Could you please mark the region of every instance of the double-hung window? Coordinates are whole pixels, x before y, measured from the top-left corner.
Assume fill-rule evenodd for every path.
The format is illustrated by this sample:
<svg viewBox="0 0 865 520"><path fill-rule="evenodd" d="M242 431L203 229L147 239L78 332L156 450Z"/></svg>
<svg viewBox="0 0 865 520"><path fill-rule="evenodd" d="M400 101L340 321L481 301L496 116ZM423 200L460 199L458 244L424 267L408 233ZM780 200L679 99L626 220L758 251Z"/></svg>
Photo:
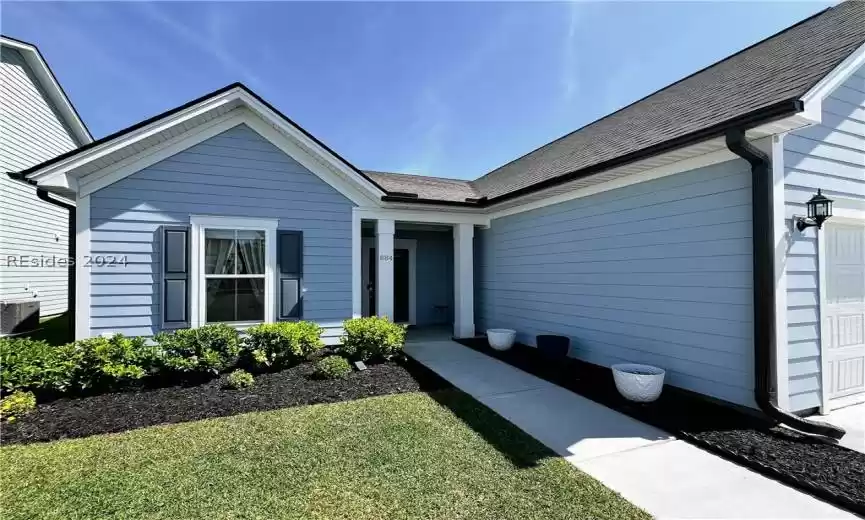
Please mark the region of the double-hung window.
<svg viewBox="0 0 865 520"><path fill-rule="evenodd" d="M266 236L264 230L226 229L204 229L205 322L260 322L265 320Z"/></svg>
<svg viewBox="0 0 865 520"><path fill-rule="evenodd" d="M207 323L222 322L239 324L274 321L276 314L275 301L276 235L277 221L226 217L193 217L191 219L192 228L193 290L193 326Z"/></svg>

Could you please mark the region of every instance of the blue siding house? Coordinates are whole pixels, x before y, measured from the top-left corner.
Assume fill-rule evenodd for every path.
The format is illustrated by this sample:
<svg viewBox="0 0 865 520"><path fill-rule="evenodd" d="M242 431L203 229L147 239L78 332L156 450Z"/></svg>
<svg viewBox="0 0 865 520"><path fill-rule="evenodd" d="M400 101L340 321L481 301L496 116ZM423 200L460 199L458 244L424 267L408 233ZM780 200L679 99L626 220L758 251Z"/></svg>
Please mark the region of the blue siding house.
<svg viewBox="0 0 865 520"><path fill-rule="evenodd" d="M671 385L777 417L818 412L865 401L865 2L844 2L471 181L368 171L357 168L243 85L235 84L16 174L43 189L76 200L76 333L79 338L112 333L152 335L164 330L224 321L241 328L253 323L300 319L321 323L329 342L337 342L343 319L374 314L420 327L446 324L456 337L471 337L498 326L515 329L521 342L532 346L538 333L562 334L572 339L570 355L603 366L628 360L665 367ZM835 201L828 220L811 215L818 193Z"/></svg>

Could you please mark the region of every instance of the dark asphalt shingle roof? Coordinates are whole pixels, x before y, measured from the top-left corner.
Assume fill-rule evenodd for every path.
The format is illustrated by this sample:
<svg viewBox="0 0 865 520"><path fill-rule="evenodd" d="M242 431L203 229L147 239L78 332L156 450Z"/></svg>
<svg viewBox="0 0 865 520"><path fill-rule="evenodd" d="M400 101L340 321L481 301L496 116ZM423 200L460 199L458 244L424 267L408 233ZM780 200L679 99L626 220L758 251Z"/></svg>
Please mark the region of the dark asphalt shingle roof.
<svg viewBox="0 0 865 520"><path fill-rule="evenodd" d="M469 181L464 180L387 172L363 171L367 175L388 192L412 193L423 199L456 202L465 202L467 198L476 198L480 197Z"/></svg>
<svg viewBox="0 0 865 520"><path fill-rule="evenodd" d="M610 115L535 150L470 183L480 194L492 199L618 158L736 119L783 101L798 99L865 42L865 1L850 0L823 11L761 42L692 75Z"/></svg>

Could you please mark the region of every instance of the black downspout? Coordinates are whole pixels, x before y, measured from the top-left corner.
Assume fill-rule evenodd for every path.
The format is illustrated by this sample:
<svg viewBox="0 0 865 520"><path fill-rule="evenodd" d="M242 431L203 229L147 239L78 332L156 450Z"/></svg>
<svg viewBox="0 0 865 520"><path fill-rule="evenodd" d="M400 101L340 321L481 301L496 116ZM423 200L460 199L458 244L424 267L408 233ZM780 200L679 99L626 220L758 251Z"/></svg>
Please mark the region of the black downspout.
<svg viewBox="0 0 865 520"><path fill-rule="evenodd" d="M7 172L8 176L13 179L25 182L36 187L36 192L39 199L56 206L66 209L68 212L68 247L67 251L68 259L68 272L67 305L68 327L69 339L75 339L75 333L76 272L75 264L76 254L76 207L53 198L49 194L46 190L39 188L37 184L18 173L14 172Z"/></svg>
<svg viewBox="0 0 865 520"><path fill-rule="evenodd" d="M755 400L760 409L773 420L805 433L839 439L844 436L845 430L828 424L807 420L788 413L777 407L777 392L773 359L776 351L775 289L774 207L773 182L770 157L747 141L743 128L726 132L726 145L732 152L746 160L751 165L752 179L752 218L754 337Z"/></svg>
<svg viewBox="0 0 865 520"><path fill-rule="evenodd" d="M67 254L68 270L67 305L68 331L70 340L75 338L75 319L76 289L76 269L75 265L76 257L76 206L52 198L46 190L37 187L37 195L39 199L59 207L66 209L68 212L68 250Z"/></svg>

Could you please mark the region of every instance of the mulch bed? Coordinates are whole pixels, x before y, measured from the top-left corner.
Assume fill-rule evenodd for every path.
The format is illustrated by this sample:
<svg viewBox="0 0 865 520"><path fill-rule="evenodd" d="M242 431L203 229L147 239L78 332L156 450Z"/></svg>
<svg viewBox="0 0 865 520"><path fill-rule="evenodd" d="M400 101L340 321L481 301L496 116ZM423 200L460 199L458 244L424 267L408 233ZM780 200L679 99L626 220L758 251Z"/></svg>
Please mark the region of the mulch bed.
<svg viewBox="0 0 865 520"><path fill-rule="evenodd" d="M346 379L320 380L312 378L313 364L308 362L281 371L256 375L254 387L242 390L224 389L224 376L195 386L177 386L112 393L80 398L64 398L38 405L37 409L12 423L2 425L2 444L41 442L118 432L161 424L175 423L311 404L330 403L405 392L430 391L451 388L450 384L428 369L409 358L371 365L364 371L353 371Z"/></svg>
<svg viewBox="0 0 865 520"><path fill-rule="evenodd" d="M730 460L858 514L865 515L865 454L811 436L800 434L775 424L749 411L719 404L697 394L666 385L660 398L655 403L639 404L625 400L616 389L610 369L571 358L551 362L543 359L536 348L518 344L504 352L491 349L483 337L456 341L641 421L652 425Z"/></svg>

